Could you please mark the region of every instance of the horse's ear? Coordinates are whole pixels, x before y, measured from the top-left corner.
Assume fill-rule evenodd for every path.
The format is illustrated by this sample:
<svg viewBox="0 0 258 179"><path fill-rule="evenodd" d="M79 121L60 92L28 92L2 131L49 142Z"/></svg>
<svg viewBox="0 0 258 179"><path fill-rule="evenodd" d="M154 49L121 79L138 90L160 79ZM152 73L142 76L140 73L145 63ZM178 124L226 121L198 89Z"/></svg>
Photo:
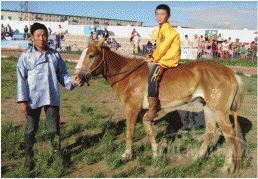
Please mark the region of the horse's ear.
<svg viewBox="0 0 258 179"><path fill-rule="evenodd" d="M100 51L102 46L103 46L105 39L103 38L98 42L97 47Z"/></svg>

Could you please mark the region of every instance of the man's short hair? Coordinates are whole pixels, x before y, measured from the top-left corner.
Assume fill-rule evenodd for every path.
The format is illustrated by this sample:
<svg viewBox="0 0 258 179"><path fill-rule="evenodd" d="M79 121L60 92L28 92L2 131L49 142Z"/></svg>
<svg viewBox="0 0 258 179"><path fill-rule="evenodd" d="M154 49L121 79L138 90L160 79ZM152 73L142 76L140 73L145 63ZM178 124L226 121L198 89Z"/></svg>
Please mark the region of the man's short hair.
<svg viewBox="0 0 258 179"><path fill-rule="evenodd" d="M158 6L157 7L155 12L159 9L165 10L167 13L169 17L170 15L170 10L169 6L165 5L166 4L162 4Z"/></svg>
<svg viewBox="0 0 258 179"><path fill-rule="evenodd" d="M32 36L36 30L41 29L46 30L47 34L48 32L48 31L45 25L43 24L38 23L34 23L31 27L31 31L30 29L31 33Z"/></svg>

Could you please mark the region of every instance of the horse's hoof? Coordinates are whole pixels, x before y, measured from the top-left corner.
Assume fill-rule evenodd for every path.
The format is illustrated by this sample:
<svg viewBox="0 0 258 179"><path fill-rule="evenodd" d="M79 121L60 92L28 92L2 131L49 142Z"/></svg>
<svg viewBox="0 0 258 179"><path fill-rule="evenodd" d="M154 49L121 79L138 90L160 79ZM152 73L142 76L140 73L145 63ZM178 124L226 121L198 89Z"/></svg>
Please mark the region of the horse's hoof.
<svg viewBox="0 0 258 179"><path fill-rule="evenodd" d="M130 161L132 158L132 153L127 153L125 152L122 156L121 160L125 162Z"/></svg>
<svg viewBox="0 0 258 179"><path fill-rule="evenodd" d="M195 161L199 159L205 158L205 152L196 151L198 152L194 155L193 160Z"/></svg>
<svg viewBox="0 0 258 179"><path fill-rule="evenodd" d="M235 171L235 164L233 162L229 165L224 165L224 166L221 171L222 171L222 173L226 178L230 173L234 173Z"/></svg>

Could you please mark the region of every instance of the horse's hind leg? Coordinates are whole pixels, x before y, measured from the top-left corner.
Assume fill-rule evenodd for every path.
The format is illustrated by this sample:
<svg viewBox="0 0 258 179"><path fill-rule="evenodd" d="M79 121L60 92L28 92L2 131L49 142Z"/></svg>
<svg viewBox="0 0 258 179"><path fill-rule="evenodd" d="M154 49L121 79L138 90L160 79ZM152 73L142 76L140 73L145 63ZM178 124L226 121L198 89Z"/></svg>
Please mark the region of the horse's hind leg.
<svg viewBox="0 0 258 179"><path fill-rule="evenodd" d="M226 148L225 155L226 153L225 159L225 163L223 168L223 172L226 176L227 175L229 171L230 173L234 172L235 168L235 162L233 157L236 156L236 143L235 139L236 135L231 123L229 119L229 114L227 113L217 112L218 118L217 117L217 122L222 131L226 141Z"/></svg>
<svg viewBox="0 0 258 179"><path fill-rule="evenodd" d="M214 113L214 111L212 111L207 105L205 106L204 107L204 111L206 127L206 131L204 140L202 144L202 145L198 151L198 153L194 156L194 160L198 159L199 158L204 157L208 149L209 145L211 142L216 130L216 121Z"/></svg>

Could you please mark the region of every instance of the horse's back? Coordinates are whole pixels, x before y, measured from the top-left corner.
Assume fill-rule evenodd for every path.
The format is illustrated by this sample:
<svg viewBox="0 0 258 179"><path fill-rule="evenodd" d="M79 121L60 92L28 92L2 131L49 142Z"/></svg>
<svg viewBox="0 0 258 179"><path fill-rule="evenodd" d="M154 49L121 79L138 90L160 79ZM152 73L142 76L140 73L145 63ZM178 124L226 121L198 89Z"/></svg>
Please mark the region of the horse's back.
<svg viewBox="0 0 258 179"><path fill-rule="evenodd" d="M191 100L196 97L202 97L205 101L211 105L216 106L220 105L222 99L224 99L228 96L233 97L237 88L237 82L234 73L231 69L216 62L210 61L197 61L189 63L183 63L176 67L166 70L162 78L160 85L160 99L164 102L164 106L170 105L171 101L175 101L186 102Z"/></svg>

